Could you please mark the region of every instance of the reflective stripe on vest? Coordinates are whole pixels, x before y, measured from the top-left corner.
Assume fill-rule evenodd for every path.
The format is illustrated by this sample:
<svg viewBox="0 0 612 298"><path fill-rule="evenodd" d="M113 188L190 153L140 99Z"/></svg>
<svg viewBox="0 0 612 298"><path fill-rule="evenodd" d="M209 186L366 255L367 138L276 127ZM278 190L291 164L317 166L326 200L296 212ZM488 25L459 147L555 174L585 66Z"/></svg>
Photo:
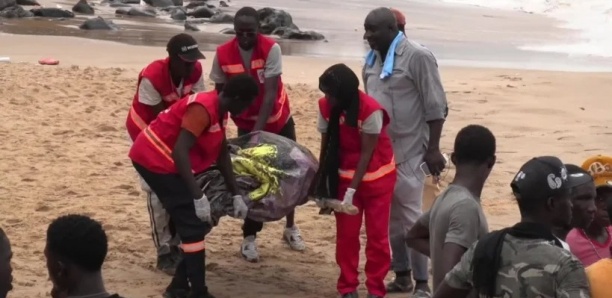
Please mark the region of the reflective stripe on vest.
<svg viewBox="0 0 612 298"><path fill-rule="evenodd" d="M230 74L237 74L244 73L245 71L244 66L241 64L234 64L232 65L226 65L222 66L222 69L225 73Z"/></svg>
<svg viewBox="0 0 612 298"><path fill-rule="evenodd" d="M135 123L137 127L141 130L145 129L147 126L147 124L145 122L136 111L133 106L132 106L129 113L131 119L133 123Z"/></svg>
<svg viewBox="0 0 612 298"><path fill-rule="evenodd" d="M174 161L172 157L172 150L169 149L167 145L163 142L161 140L154 132L149 129L149 127L145 127L144 132L146 137L153 146L157 149L160 154L164 156L167 160L174 164Z"/></svg>
<svg viewBox="0 0 612 298"><path fill-rule="evenodd" d="M280 96L279 101L280 106L279 109L276 114L270 116L267 121L266 123L274 123L278 121L283 116L284 110L284 106L286 102L287 98L287 94L285 89L286 88L282 87ZM259 115L255 115L248 118L250 120L257 121Z"/></svg>
<svg viewBox="0 0 612 298"><path fill-rule="evenodd" d="M382 166L375 171L366 173L361 181L369 182L374 181L385 176L386 175L393 172L396 168L394 158L387 164ZM348 179L352 179L355 173L355 170L345 170L339 169L339 174L341 178Z"/></svg>

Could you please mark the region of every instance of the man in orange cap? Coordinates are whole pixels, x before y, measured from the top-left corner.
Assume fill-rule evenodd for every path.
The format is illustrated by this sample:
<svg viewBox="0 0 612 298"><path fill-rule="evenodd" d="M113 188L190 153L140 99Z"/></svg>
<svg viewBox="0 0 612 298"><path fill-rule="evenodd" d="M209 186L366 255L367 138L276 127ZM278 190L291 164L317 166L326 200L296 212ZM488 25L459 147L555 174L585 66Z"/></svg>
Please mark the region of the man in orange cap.
<svg viewBox="0 0 612 298"><path fill-rule="evenodd" d="M591 158L584 162L582 166L587 171L593 176L596 186L598 211L600 206L606 205L606 213L608 218L612 217L612 157L599 155ZM597 298L612 297L612 287L609 286L610 277L612 276L612 258L601 256L602 259L587 267L586 271L591 289L591 296ZM608 252L612 256L612 247L609 247ZM598 244L595 248L600 249ZM610 238L609 233L607 238Z"/></svg>
<svg viewBox="0 0 612 298"><path fill-rule="evenodd" d="M588 159L583 163L582 168L590 173L594 180L596 189L596 197L595 201L596 209L595 217L589 227L584 229L573 229L567 236L566 240L569 245L572 252L586 267L603 259L611 258L610 248L612 247L612 228L610 225L610 218L607 211L608 204L612 202L612 157L599 155Z"/></svg>
<svg viewBox="0 0 612 298"><path fill-rule="evenodd" d="M400 31L405 34L405 30L406 20L404 14L398 10L394 8L390 8L390 9L393 13L395 17L397 22L397 26L399 30Z"/></svg>

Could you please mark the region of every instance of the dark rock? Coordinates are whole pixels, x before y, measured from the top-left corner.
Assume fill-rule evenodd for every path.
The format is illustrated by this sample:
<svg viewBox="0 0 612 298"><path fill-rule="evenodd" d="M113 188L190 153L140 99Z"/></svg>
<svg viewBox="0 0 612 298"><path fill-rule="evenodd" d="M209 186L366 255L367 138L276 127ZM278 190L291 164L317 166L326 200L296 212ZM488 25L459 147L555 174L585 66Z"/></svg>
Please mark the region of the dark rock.
<svg viewBox="0 0 612 298"><path fill-rule="evenodd" d="M196 26L195 25L190 23L191 22L185 22L184 27L185 31L200 31L200 29Z"/></svg>
<svg viewBox="0 0 612 298"><path fill-rule="evenodd" d="M145 3L154 7L165 7L174 6L173 0L144 0Z"/></svg>
<svg viewBox="0 0 612 298"><path fill-rule="evenodd" d="M213 16L213 15L217 12L207 7L199 7L192 11L187 13L187 16L190 16L196 18L209 18Z"/></svg>
<svg viewBox="0 0 612 298"><path fill-rule="evenodd" d="M59 18L74 18L75 14L70 11L65 10L57 8L37 8L29 10L33 13L33 15L38 17Z"/></svg>
<svg viewBox="0 0 612 298"><path fill-rule="evenodd" d="M18 5L25 6L42 6L35 0L16 0L16 4Z"/></svg>
<svg viewBox="0 0 612 298"><path fill-rule="evenodd" d="M206 6L206 1L191 1L190 3L185 6L185 8L190 9L195 8L201 6Z"/></svg>
<svg viewBox="0 0 612 298"><path fill-rule="evenodd" d="M16 5L17 5L15 0L0 0L0 11L4 10L5 8L12 7Z"/></svg>
<svg viewBox="0 0 612 298"><path fill-rule="evenodd" d="M171 13L171 18L174 20L186 20L187 18L186 12L181 8L175 8Z"/></svg>
<svg viewBox="0 0 612 298"><path fill-rule="evenodd" d="M234 35L236 34L235 30L232 28L227 28L220 30L219 34L220 33L223 34Z"/></svg>
<svg viewBox="0 0 612 298"><path fill-rule="evenodd" d="M130 6L132 5L128 4L118 1L111 1L110 3L109 1L109 6L112 7L116 8L117 7L132 7Z"/></svg>
<svg viewBox="0 0 612 298"><path fill-rule="evenodd" d="M18 5L17 5L10 7L6 8L1 11L0 12L0 18L21 18L32 17L34 16L32 12L26 10L22 7Z"/></svg>
<svg viewBox="0 0 612 298"><path fill-rule="evenodd" d="M140 4L140 0L121 0L119 1L125 4Z"/></svg>
<svg viewBox="0 0 612 298"><path fill-rule="evenodd" d="M88 4L87 0L79 0L72 8L72 10L73 12L87 15L92 15L96 12L94 12L94 8Z"/></svg>
<svg viewBox="0 0 612 298"><path fill-rule="evenodd" d="M133 7L129 9L129 10L125 8L121 8L116 10L115 13L119 15L124 15L140 17L153 17L153 19L157 15L154 9L142 9Z"/></svg>
<svg viewBox="0 0 612 298"><path fill-rule="evenodd" d="M83 24L81 24L79 28L83 30L116 30L118 29L116 25L111 21L104 20L102 17L96 17L98 18L94 18L86 20Z"/></svg>
<svg viewBox="0 0 612 298"><path fill-rule="evenodd" d="M220 1L219 5L221 6L219 7L229 7L229 5L224 1Z"/></svg>
<svg viewBox="0 0 612 298"><path fill-rule="evenodd" d="M212 23L225 23L229 24L233 23L234 19L234 16L223 12L218 11L218 12L211 17L210 18L209 22Z"/></svg>
<svg viewBox="0 0 612 298"><path fill-rule="evenodd" d="M323 40L326 38L321 34L314 31L301 31L296 29L285 27L275 29L271 34L276 35L284 39L307 40Z"/></svg>
<svg viewBox="0 0 612 298"><path fill-rule="evenodd" d="M211 9L215 10L217 7L215 5L209 4L207 3L205 6Z"/></svg>
<svg viewBox="0 0 612 298"><path fill-rule="evenodd" d="M184 2L183 4L183 0L172 0L174 6L183 6Z"/></svg>
<svg viewBox="0 0 612 298"><path fill-rule="evenodd" d="M261 33L266 34L270 34L277 28L285 27L292 28L298 30L300 29L293 23L292 18L290 14L283 10L279 10L268 7L263 8L258 10L260 29Z"/></svg>

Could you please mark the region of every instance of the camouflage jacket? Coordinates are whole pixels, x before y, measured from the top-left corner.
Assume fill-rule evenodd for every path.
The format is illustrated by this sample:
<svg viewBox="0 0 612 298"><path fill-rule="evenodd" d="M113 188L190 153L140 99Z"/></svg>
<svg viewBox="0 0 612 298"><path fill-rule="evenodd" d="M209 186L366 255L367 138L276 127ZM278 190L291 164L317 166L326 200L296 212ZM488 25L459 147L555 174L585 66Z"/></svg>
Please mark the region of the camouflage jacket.
<svg viewBox="0 0 612 298"><path fill-rule="evenodd" d="M497 276L495 297L504 298L591 298L589 286L584 267L578 259L573 256L570 252L544 240L517 238L506 234L502 251L501 266ZM473 285L472 278L472 260L476 244L475 242L464 255L459 263L446 275L445 280L450 287L461 289L472 289Z"/></svg>

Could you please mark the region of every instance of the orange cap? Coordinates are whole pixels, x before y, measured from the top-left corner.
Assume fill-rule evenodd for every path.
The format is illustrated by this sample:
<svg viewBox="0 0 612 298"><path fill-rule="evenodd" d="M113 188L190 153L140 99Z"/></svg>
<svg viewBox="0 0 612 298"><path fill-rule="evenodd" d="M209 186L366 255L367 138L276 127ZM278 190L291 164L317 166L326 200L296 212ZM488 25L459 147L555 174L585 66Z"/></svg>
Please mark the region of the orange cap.
<svg viewBox="0 0 612 298"><path fill-rule="evenodd" d="M404 14L398 10L394 8L390 8L390 9L393 13L397 21L397 24L400 25L406 25L406 20Z"/></svg>
<svg viewBox="0 0 612 298"><path fill-rule="evenodd" d="M602 187L612 187L612 157L608 156L598 155L592 157L588 159L582 164L582 168L590 173L594 180L595 184L597 188Z"/></svg>

